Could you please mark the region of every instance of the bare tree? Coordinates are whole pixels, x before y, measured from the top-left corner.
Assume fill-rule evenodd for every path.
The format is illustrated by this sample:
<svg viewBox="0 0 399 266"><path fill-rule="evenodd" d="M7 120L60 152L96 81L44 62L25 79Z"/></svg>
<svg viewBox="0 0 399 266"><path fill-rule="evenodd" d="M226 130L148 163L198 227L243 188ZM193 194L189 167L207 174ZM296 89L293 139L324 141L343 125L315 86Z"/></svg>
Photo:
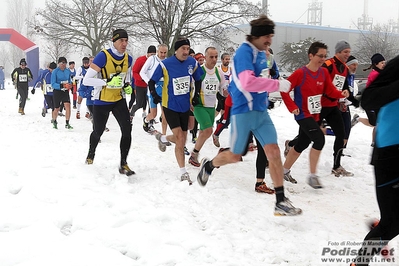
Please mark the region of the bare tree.
<svg viewBox="0 0 399 266"><path fill-rule="evenodd" d="M32 4L30 1L18 0L7 0L8 9L7 16L7 26L15 30L23 35L28 36L28 29L27 22L32 14ZM24 57L24 52L19 48L15 46L9 46L8 56L7 58L8 63L14 67L19 64L20 59Z"/></svg>
<svg viewBox="0 0 399 266"><path fill-rule="evenodd" d="M288 72L292 72L301 67L307 64L309 60L308 55L308 50L311 44L316 41L315 38L309 38L300 41L296 43L295 42L289 43L283 43L281 50L278 54L280 56L279 67L288 71Z"/></svg>
<svg viewBox="0 0 399 266"><path fill-rule="evenodd" d="M389 25L378 25L374 27L369 31L361 31L361 36L356 44L357 51L356 56L360 62L366 63L370 63L370 59L373 54L378 53L382 54L387 60L394 58L395 56L399 54L399 35L390 31Z"/></svg>
<svg viewBox="0 0 399 266"><path fill-rule="evenodd" d="M62 40L53 39L49 39L42 47L42 51L48 55L49 55L52 61L57 62L58 58L62 56L66 57L71 51L72 53L72 48L71 44L70 46L68 41Z"/></svg>
<svg viewBox="0 0 399 266"><path fill-rule="evenodd" d="M48 39L54 39L76 47L87 47L94 56L105 46L106 42L110 40L112 31L118 28L128 28L129 24L126 12L126 7L123 0L72 0L68 1L56 0L47 0L45 9L39 9L36 13L36 19L32 22L31 26L37 34L41 35Z"/></svg>
<svg viewBox="0 0 399 266"><path fill-rule="evenodd" d="M210 40L224 48L231 46L230 36L228 34L233 27L237 30L234 25L241 23L247 23L249 18L253 18L259 15L260 10L257 6L246 0L125 0L131 15L132 21L135 28L135 33L145 39L152 39L158 42L166 44L170 48L179 36L183 36L195 39L205 39Z"/></svg>

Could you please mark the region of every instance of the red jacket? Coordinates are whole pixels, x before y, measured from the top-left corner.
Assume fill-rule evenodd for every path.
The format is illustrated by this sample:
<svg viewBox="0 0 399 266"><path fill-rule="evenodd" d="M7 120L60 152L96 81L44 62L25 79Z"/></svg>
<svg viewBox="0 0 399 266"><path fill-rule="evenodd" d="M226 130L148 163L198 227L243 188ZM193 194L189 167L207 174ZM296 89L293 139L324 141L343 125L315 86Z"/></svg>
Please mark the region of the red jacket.
<svg viewBox="0 0 399 266"><path fill-rule="evenodd" d="M319 114L321 110L321 96L325 95L334 99L338 99L343 97L342 94L333 84L327 69L323 67L319 68L316 72L313 72L304 66L293 73L288 79L291 83L291 87L290 91L294 89L294 99L293 101L288 93L281 93L282 98L287 108L291 113L296 109L300 109L300 114L295 115L295 120L299 120L310 117L313 117L315 121L319 121Z"/></svg>
<svg viewBox="0 0 399 266"><path fill-rule="evenodd" d="M323 67L327 68L330 75L330 77L334 85L340 90L348 90L348 82L347 78L349 74L348 68L345 63L341 62L338 58L334 56L334 57L327 60L324 62ZM322 106L325 107L330 107L337 106L338 104L338 100L333 98L331 98L325 95L323 95L322 100Z"/></svg>
<svg viewBox="0 0 399 266"><path fill-rule="evenodd" d="M135 86L147 88L147 84L142 78L139 74L143 66L147 59L147 57L148 56L144 55L137 58L133 66L132 73L133 71L134 84Z"/></svg>

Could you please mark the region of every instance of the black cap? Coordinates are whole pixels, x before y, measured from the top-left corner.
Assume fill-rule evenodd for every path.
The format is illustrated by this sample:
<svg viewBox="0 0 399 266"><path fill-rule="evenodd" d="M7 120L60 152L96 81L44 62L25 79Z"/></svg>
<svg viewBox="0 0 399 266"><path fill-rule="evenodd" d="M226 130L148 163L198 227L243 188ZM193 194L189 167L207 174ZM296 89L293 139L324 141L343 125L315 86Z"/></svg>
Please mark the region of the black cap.
<svg viewBox="0 0 399 266"><path fill-rule="evenodd" d="M127 34L126 30L122 29L117 29L113 32L112 37L112 41L114 42L121 38L128 38L128 34Z"/></svg>
<svg viewBox="0 0 399 266"><path fill-rule="evenodd" d="M58 62L59 63L63 62L66 63L67 63L67 59L64 57L59 57Z"/></svg>
<svg viewBox="0 0 399 266"><path fill-rule="evenodd" d="M147 53L156 53L156 47L153 45L152 45L148 47Z"/></svg>
<svg viewBox="0 0 399 266"><path fill-rule="evenodd" d="M372 64L375 65L376 65L382 61L385 61L385 58L379 53L374 54L371 58Z"/></svg>
<svg viewBox="0 0 399 266"><path fill-rule="evenodd" d="M20 65L26 65L27 64L25 58L22 58L20 61Z"/></svg>
<svg viewBox="0 0 399 266"><path fill-rule="evenodd" d="M57 68L57 66L55 62L51 62L49 65L50 70L51 69L53 69Z"/></svg>
<svg viewBox="0 0 399 266"><path fill-rule="evenodd" d="M174 45L175 52L176 51L177 51L181 46L186 45L190 46L190 41L187 39L180 39L176 41Z"/></svg>

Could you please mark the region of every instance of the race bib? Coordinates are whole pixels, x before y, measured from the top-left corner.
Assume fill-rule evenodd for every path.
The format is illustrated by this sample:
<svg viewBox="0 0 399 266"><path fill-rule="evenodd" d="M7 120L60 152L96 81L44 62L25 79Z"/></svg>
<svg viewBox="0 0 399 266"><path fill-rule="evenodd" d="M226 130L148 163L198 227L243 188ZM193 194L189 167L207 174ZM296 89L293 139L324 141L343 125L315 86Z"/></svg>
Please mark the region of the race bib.
<svg viewBox="0 0 399 266"><path fill-rule="evenodd" d="M321 95L322 97L321 93L320 95L309 96L307 100L308 100L308 109L310 114L316 114L320 113L322 108L321 103Z"/></svg>
<svg viewBox="0 0 399 266"><path fill-rule="evenodd" d="M207 95L216 95L217 91L218 91L219 81L217 78L213 77L209 77L204 80L204 94Z"/></svg>
<svg viewBox="0 0 399 266"><path fill-rule="evenodd" d="M339 90L342 91L345 80L345 76L343 76L336 74L334 77L333 81L333 85Z"/></svg>
<svg viewBox="0 0 399 266"><path fill-rule="evenodd" d="M190 76L184 76L186 77L174 78L173 79L173 87L174 95L183 95L189 93L190 85Z"/></svg>
<svg viewBox="0 0 399 266"><path fill-rule="evenodd" d="M46 85L46 92L53 92L53 87L52 89L51 85L47 84L49 85Z"/></svg>
<svg viewBox="0 0 399 266"><path fill-rule="evenodd" d="M28 77L27 74L21 74L18 76L19 82L27 82L28 81Z"/></svg>

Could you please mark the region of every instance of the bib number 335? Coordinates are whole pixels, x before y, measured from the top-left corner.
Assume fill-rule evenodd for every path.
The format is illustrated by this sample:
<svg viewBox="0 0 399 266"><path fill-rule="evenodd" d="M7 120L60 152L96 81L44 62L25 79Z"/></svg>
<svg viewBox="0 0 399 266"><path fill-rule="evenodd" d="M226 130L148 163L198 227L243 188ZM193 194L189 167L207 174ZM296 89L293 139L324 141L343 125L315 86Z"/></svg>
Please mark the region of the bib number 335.
<svg viewBox="0 0 399 266"><path fill-rule="evenodd" d="M174 94L177 95L181 95L189 93L190 85L190 76L184 76L186 77L173 78L173 86Z"/></svg>

